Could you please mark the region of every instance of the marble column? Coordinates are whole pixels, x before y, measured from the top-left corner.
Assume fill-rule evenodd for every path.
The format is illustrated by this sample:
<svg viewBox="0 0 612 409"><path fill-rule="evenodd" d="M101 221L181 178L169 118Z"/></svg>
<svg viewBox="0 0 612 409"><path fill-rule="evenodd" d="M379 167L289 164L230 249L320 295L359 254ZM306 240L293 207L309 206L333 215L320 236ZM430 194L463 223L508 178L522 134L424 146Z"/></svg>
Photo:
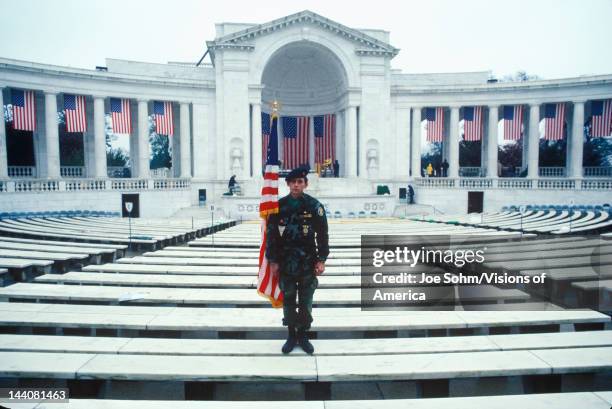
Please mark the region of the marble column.
<svg viewBox="0 0 612 409"><path fill-rule="evenodd" d="M450 120L449 127L450 125L449 138L449 149L448 147L449 162L448 177L454 178L458 177L459 169L459 106L451 106Z"/></svg>
<svg viewBox="0 0 612 409"><path fill-rule="evenodd" d="M141 179L148 179L150 176L149 130L148 115L148 100L140 99L138 101L138 173L137 177Z"/></svg>
<svg viewBox="0 0 612 409"><path fill-rule="evenodd" d="M262 149L263 151L262 130L261 103L255 101L252 105L252 136L253 140L252 147L252 156L253 178L258 179L262 177L263 171L262 165L263 163L263 156Z"/></svg>
<svg viewBox="0 0 612 409"><path fill-rule="evenodd" d="M190 111L190 102L180 102L180 141L179 145L180 149L180 178L191 178L191 134Z"/></svg>
<svg viewBox="0 0 612 409"><path fill-rule="evenodd" d="M345 168L345 177L356 177L357 163L356 164L357 156L357 123L356 106L348 106L346 110L345 121L345 153L346 151L345 159L346 163Z"/></svg>
<svg viewBox="0 0 612 409"><path fill-rule="evenodd" d="M394 178L407 179L411 168L410 147L411 130L410 123L410 107L398 107L395 111L395 120L396 150L395 155L396 161Z"/></svg>
<svg viewBox="0 0 612 409"><path fill-rule="evenodd" d="M106 178L107 176L106 139L105 130L105 114L104 110L105 98L101 96L93 96L94 104L94 178Z"/></svg>
<svg viewBox="0 0 612 409"><path fill-rule="evenodd" d="M489 178L493 178L498 177L498 137L499 107L495 105L488 105L488 122L487 139L486 162L487 171L486 176Z"/></svg>
<svg viewBox="0 0 612 409"><path fill-rule="evenodd" d="M539 174L538 168L539 154L539 132L540 110L540 103L534 103L530 104L529 117L528 147L528 178L538 178Z"/></svg>
<svg viewBox="0 0 612 409"><path fill-rule="evenodd" d="M3 108L4 110L3 91L4 87L0 85L0 108L2 108L2 115L1 117L2 121L0 127L0 179L8 178L8 167L7 156L6 133L6 125L4 121L4 115Z"/></svg>
<svg viewBox="0 0 612 409"><path fill-rule="evenodd" d="M59 141L57 102L57 97L58 93L54 91L45 91L45 129L46 151L46 177L50 179L60 178L60 164Z"/></svg>
<svg viewBox="0 0 612 409"><path fill-rule="evenodd" d="M574 178L583 178L583 154L584 134L584 130L583 126L584 122L584 109L585 101L581 100L579 101L573 101L573 124L571 136L570 166L569 173L569 177Z"/></svg>
<svg viewBox="0 0 612 409"><path fill-rule="evenodd" d="M412 177L414 178L421 177L421 115L422 107L412 107L412 121L411 144L411 155Z"/></svg>

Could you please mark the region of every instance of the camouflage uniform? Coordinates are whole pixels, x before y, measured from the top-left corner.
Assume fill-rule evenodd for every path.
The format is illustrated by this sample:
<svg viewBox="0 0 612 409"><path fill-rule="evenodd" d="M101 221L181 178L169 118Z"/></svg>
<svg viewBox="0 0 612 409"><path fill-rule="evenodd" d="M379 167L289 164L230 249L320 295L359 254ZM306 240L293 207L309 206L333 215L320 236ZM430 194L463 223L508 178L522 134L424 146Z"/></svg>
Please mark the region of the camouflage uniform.
<svg viewBox="0 0 612 409"><path fill-rule="evenodd" d="M324 207L314 197L304 194L298 198L287 195L279 200L279 213L271 215L268 220L267 231L266 256L270 262L278 263L280 276L279 286L284 294L283 310L284 314L283 325L293 326L298 330L308 330L312 321L312 301L314 292L318 285L318 281L314 271L315 264L318 260L325 262L329 253L328 240L328 226Z"/></svg>

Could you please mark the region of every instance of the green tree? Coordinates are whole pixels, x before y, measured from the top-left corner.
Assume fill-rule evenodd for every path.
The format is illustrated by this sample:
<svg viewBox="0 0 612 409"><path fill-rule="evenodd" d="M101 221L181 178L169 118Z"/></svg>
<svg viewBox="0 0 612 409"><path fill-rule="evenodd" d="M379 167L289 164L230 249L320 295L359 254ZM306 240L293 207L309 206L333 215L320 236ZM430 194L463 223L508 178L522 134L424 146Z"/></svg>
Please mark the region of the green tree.
<svg viewBox="0 0 612 409"><path fill-rule="evenodd" d="M476 167L481 166L481 141L466 141L464 140L459 142L459 166L468 167Z"/></svg>

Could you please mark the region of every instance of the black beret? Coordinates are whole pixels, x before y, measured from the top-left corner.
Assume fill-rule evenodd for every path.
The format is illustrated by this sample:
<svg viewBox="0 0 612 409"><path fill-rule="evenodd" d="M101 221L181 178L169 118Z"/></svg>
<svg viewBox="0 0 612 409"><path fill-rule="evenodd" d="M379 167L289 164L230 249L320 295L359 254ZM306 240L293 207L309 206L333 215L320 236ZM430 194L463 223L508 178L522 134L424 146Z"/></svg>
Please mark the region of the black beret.
<svg viewBox="0 0 612 409"><path fill-rule="evenodd" d="M302 167L299 167L292 170L286 175L285 180L286 181L288 182L296 178L303 178L307 179L308 170Z"/></svg>

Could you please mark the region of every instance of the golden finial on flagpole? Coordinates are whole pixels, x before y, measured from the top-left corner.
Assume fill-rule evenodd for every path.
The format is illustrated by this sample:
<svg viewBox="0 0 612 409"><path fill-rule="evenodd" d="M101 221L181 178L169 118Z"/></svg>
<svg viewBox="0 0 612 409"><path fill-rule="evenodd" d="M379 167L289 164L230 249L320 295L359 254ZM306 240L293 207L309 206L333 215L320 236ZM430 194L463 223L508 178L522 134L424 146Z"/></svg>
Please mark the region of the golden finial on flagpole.
<svg viewBox="0 0 612 409"><path fill-rule="evenodd" d="M279 102L277 100L273 100L270 105L273 112L278 113L279 110L281 106Z"/></svg>

